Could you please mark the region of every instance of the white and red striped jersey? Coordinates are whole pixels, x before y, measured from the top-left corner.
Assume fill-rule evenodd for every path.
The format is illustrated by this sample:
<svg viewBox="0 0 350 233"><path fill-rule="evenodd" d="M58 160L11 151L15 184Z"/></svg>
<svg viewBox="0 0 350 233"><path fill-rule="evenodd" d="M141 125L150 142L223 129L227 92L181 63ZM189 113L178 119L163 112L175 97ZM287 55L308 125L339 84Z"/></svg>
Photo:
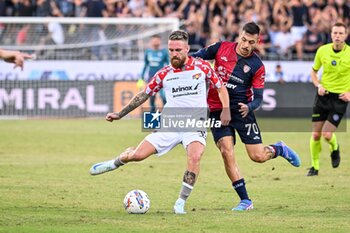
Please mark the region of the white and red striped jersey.
<svg viewBox="0 0 350 233"><path fill-rule="evenodd" d="M188 62L181 68L175 68L170 65L167 66L158 71L145 88L145 94L154 95L162 88L164 89L167 102L164 108L207 108L207 96L209 85L213 88L220 88L223 84L222 80L218 77L207 61L194 58L189 56Z"/></svg>

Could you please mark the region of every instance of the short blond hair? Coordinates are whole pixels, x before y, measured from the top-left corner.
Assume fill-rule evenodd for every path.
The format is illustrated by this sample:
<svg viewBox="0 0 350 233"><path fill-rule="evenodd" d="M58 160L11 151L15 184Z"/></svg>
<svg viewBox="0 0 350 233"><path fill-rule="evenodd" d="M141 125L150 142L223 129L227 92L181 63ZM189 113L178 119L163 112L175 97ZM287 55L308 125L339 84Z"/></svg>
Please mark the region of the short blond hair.
<svg viewBox="0 0 350 233"><path fill-rule="evenodd" d="M188 43L188 39L189 37L187 32L182 30L176 30L172 32L169 36L169 40L181 40L186 42L187 43Z"/></svg>

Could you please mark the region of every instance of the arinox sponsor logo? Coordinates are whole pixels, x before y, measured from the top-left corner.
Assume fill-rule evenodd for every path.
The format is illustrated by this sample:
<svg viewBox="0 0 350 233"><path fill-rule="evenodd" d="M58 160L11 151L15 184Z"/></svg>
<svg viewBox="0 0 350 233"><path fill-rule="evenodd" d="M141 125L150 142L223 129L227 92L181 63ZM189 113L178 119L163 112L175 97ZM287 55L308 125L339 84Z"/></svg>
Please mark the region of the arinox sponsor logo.
<svg viewBox="0 0 350 233"><path fill-rule="evenodd" d="M172 88L172 93L176 93L184 91L188 91L197 90L197 89L199 85L199 82L193 89L193 86L186 86L182 87L180 86L176 88Z"/></svg>

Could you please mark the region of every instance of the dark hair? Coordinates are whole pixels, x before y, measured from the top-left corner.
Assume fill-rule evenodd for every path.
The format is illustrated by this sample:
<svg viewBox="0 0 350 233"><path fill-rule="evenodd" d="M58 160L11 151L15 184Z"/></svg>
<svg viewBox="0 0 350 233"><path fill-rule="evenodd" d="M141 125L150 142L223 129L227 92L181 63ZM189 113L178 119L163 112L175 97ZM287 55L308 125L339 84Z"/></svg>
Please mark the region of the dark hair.
<svg viewBox="0 0 350 233"><path fill-rule="evenodd" d="M184 41L188 43L188 37L189 39L188 33L182 30L175 30L177 31L173 31L169 36L169 40L180 40Z"/></svg>
<svg viewBox="0 0 350 233"><path fill-rule="evenodd" d="M247 23L244 25L242 30L249 34L256 35L254 34L259 34L260 32L260 27L254 22L250 22L248 23Z"/></svg>
<svg viewBox="0 0 350 233"><path fill-rule="evenodd" d="M345 28L345 32L347 32L347 27L344 23L340 22L335 23L332 27L332 28L335 27L344 27Z"/></svg>

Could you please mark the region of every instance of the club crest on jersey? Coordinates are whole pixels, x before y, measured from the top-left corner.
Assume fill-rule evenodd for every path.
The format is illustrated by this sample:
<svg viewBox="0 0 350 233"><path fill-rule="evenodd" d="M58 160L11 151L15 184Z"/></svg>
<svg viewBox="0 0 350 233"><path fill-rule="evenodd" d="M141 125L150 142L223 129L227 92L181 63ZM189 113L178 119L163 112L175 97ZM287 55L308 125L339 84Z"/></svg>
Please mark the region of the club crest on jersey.
<svg viewBox="0 0 350 233"><path fill-rule="evenodd" d="M198 80L201 76L203 74L199 73L196 73L198 74L194 74L192 77L192 79L194 79Z"/></svg>
<svg viewBox="0 0 350 233"><path fill-rule="evenodd" d="M243 68L244 73L246 73L250 71L251 69L252 68L247 65L244 65Z"/></svg>

